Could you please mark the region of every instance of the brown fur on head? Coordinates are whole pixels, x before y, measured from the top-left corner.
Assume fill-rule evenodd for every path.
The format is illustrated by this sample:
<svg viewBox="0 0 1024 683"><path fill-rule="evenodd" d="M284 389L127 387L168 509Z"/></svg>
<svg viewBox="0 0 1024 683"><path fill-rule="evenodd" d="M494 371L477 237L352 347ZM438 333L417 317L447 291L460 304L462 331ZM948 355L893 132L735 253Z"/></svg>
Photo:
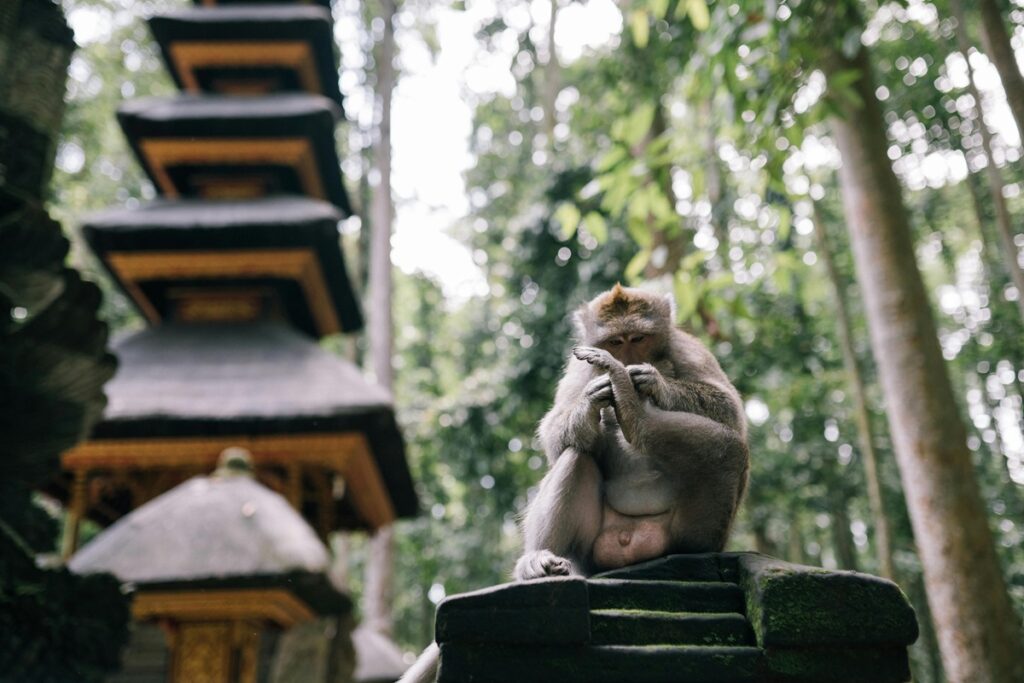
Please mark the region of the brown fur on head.
<svg viewBox="0 0 1024 683"><path fill-rule="evenodd" d="M605 348L611 340L627 338L636 335L642 335L654 338L659 348L667 340L674 323L674 302L671 296L658 294L616 284L613 288L600 294L577 310L575 317L578 339L581 343Z"/></svg>

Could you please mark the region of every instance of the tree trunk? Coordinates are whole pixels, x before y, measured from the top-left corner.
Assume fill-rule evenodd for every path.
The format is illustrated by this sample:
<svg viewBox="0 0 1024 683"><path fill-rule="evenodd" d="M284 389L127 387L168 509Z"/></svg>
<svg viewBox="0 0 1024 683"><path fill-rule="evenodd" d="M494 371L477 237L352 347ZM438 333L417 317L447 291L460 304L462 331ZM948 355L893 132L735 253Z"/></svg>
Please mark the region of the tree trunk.
<svg viewBox="0 0 1024 683"><path fill-rule="evenodd" d="M553 153L555 146L555 127L557 123L556 99L560 89L560 66L558 61L555 38L556 25L559 7L559 0L550 0L549 21L547 36L547 46L548 54L543 73L543 100L545 124L545 132L547 136L548 149Z"/></svg>
<svg viewBox="0 0 1024 683"><path fill-rule="evenodd" d="M981 21L981 35L984 51L997 70L1013 117L1022 140L1024 140L1024 79L1021 75L999 5L996 0L978 0L977 7Z"/></svg>
<svg viewBox="0 0 1024 683"><path fill-rule="evenodd" d="M851 317L846 297L845 284L836 266L826 232L826 224L822 218L819 206L815 203L813 207L813 225L818 255L821 259L831 286L835 308L836 331L842 351L848 389L852 397L858 436L858 443L864 468L870 509L872 516L875 546L881 575L890 579L895 579L889 522L885 510L876 452L873 441L870 412L868 407L863 377L853 344Z"/></svg>
<svg viewBox="0 0 1024 683"><path fill-rule="evenodd" d="M996 165L993 153L992 135L984 119L984 110L980 93L975 80L976 75L969 61L970 43L967 32L965 14L960 0L951 0L951 7L957 22L957 36L959 49L966 62L968 73L968 91L975 100L976 119L986 160L986 174L988 181L996 219L996 225L1005 269L1018 291L1017 304L1022 320L1024 320L1024 270L1020 265L1018 249L1014 242L1014 234L1010 213L1003 193L1004 183L1001 172ZM1014 64L1014 71L1020 76Z"/></svg>
<svg viewBox="0 0 1024 683"><path fill-rule="evenodd" d="M377 100L379 104L378 136L374 156L379 181L372 198L369 279L370 298L368 335L374 373L377 383L391 392L393 388L393 343L391 242L394 208L391 192L391 105L395 79L394 61L395 46L394 23L396 8L393 0L381 0L385 27L376 58L377 82ZM389 636L393 633L393 579L394 543L392 527L379 528L371 539L365 578L364 613L365 621L370 628Z"/></svg>
<svg viewBox="0 0 1024 683"><path fill-rule="evenodd" d="M841 569L857 571L856 547L852 535L848 510L849 501L846 495L829 496L829 502L831 517L831 532L837 563Z"/></svg>
<svg viewBox="0 0 1024 683"><path fill-rule="evenodd" d="M895 448L945 668L951 682L1008 683L1024 681L1024 651L1019 624L1011 606L966 444L966 434L938 342L935 323L915 257L909 221L902 199L900 187L887 156L886 126L874 90L867 53L863 48L852 60L830 45L823 65L829 78L843 71L858 70L861 76L853 85L864 104L859 108L847 99L837 101L842 118L832 118L832 131L842 159L840 182L847 221Z"/></svg>

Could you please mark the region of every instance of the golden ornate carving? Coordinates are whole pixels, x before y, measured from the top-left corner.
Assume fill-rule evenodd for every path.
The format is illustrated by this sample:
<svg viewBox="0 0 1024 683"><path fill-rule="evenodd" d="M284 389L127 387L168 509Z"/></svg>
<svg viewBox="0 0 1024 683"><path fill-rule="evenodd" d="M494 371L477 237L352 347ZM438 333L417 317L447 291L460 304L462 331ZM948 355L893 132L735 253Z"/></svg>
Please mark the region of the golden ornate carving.
<svg viewBox="0 0 1024 683"><path fill-rule="evenodd" d="M176 198L182 194L169 175L168 168L183 165L275 165L290 166L296 171L305 193L315 198L327 199L315 160L315 156L309 140L305 138L250 139L234 138L143 138L139 143L141 155L152 172L159 188L167 197Z"/></svg>
<svg viewBox="0 0 1024 683"><path fill-rule="evenodd" d="M268 621L285 628L314 618L314 614L307 604L285 589L223 589L191 592L179 591L167 592L140 591L135 595L132 605L133 617L138 620L152 620L169 619L183 624L183 630L188 622L251 620Z"/></svg>
<svg viewBox="0 0 1024 683"><path fill-rule="evenodd" d="M287 469L290 463L297 463L305 471L325 470L342 477L355 508L373 530L395 520L394 509L366 439L362 433L343 433L309 433L292 435L199 437L144 439L109 439L88 441L62 454L63 469L93 473L122 470L132 475L159 470L179 469L213 471L219 455L226 447L237 446L248 449L252 454L257 473L266 468Z"/></svg>
<svg viewBox="0 0 1024 683"><path fill-rule="evenodd" d="M322 94L312 54L308 43L301 41L284 41L265 40L258 41L178 41L171 44L169 49L170 55L186 91L198 93L201 89L195 73L197 69L224 67L228 68L247 67L281 67L294 70L303 89L313 94ZM252 85L247 81L236 84L228 78L221 79L224 92L236 93L238 86Z"/></svg>
<svg viewBox="0 0 1024 683"><path fill-rule="evenodd" d="M131 286L126 288L153 323L159 322L161 317L137 284L143 281L154 280L215 279L251 277L272 277L295 280L302 289L319 332L325 335L342 331L322 270L314 252L310 249L293 248L289 249L242 249L226 251L176 251L110 252L106 255L107 262L120 279Z"/></svg>

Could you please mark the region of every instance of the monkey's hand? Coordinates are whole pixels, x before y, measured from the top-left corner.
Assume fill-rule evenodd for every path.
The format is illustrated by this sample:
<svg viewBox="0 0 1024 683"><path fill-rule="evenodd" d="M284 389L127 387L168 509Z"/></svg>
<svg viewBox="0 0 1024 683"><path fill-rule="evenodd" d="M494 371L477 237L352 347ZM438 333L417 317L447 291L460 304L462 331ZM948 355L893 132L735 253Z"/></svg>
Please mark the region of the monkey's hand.
<svg viewBox="0 0 1024 683"><path fill-rule="evenodd" d="M547 550L528 551L517 561L514 571L514 578L518 581L527 581L552 576L568 576L575 573L571 562L567 559L558 556Z"/></svg>
<svg viewBox="0 0 1024 683"><path fill-rule="evenodd" d="M599 348L586 346L578 346L573 349L573 355L578 359L601 369L610 370L617 367L621 367L621 363L608 352Z"/></svg>
<svg viewBox="0 0 1024 683"><path fill-rule="evenodd" d="M595 413L599 414L603 408L612 406L614 401L614 396L610 378L606 373L590 381L584 389L584 398Z"/></svg>
<svg viewBox="0 0 1024 683"><path fill-rule="evenodd" d="M653 365L645 363L627 366L626 370L637 392L641 397L649 399L657 406L664 408L668 391L668 383L662 375Z"/></svg>

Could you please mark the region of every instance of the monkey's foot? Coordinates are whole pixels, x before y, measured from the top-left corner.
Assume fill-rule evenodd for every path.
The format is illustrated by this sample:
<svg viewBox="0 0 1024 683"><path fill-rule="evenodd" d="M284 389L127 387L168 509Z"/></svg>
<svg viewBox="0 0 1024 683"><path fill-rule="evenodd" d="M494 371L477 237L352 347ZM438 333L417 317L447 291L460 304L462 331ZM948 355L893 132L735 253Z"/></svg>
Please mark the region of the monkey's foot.
<svg viewBox="0 0 1024 683"><path fill-rule="evenodd" d="M572 563L568 560L545 550L526 552L517 562L514 571L514 578L518 581L527 581L552 576L568 576L574 573Z"/></svg>

